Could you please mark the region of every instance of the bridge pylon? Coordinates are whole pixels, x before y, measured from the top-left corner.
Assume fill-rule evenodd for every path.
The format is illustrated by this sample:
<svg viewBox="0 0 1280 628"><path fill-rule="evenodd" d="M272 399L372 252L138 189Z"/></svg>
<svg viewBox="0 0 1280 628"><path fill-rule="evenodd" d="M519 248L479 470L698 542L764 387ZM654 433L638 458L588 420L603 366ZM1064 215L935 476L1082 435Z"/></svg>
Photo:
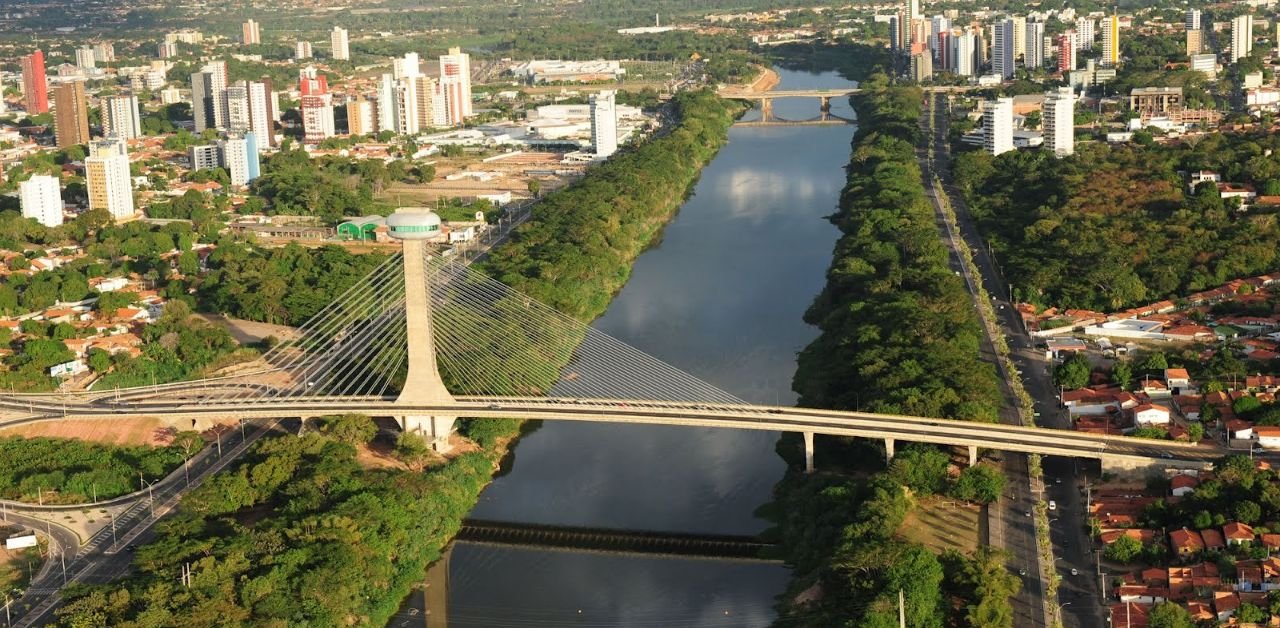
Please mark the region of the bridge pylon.
<svg viewBox="0 0 1280 628"><path fill-rule="evenodd" d="M445 386L438 370L432 322L432 310L426 265L424 240L440 235L441 219L427 208L400 208L387 219L391 237L402 240L405 299L405 319L408 369L405 383L396 401L396 405L450 405L456 400ZM420 434L429 440L434 450L443 454L450 449L449 439L457 417L442 415L405 414L397 418L405 432Z"/></svg>

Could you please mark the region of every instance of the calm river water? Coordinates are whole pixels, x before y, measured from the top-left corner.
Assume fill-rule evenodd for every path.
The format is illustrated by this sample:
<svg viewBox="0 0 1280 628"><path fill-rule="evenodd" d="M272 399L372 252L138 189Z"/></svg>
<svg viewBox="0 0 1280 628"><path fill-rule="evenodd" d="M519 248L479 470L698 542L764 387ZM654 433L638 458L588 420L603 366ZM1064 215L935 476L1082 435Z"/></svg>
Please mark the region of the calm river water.
<svg viewBox="0 0 1280 628"><path fill-rule="evenodd" d="M750 402L789 404L795 400L790 388L796 353L817 334L801 320L804 311L823 285L837 230L823 218L836 210L853 126L732 128L729 142L704 170L693 194L664 232L661 242L639 258L629 282L594 326ZM517 444L510 472L493 481L470 516L483 519L647 530L756 534L768 525L752 513L770 498L771 488L783 476L784 464L774 451L778 433L548 421ZM452 628L533 627L766 626L773 617L774 597L784 589L789 571L772 564L624 556L456 544L449 564L448 625ZM837 75L781 71L780 89L841 87L850 84ZM787 119L809 119L818 115L816 98L775 101L775 115ZM399 614L391 625L422 625L422 616ZM847 102L837 98L832 113L852 118Z"/></svg>

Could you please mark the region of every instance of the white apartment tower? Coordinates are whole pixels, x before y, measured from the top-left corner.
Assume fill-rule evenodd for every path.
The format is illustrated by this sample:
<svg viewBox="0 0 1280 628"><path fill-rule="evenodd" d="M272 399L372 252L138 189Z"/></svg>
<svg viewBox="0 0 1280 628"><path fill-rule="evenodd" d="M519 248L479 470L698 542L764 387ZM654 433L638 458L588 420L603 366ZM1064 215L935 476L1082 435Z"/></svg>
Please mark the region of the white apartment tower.
<svg viewBox="0 0 1280 628"><path fill-rule="evenodd" d="M1230 59L1233 64L1240 59L1249 56L1253 43L1253 24L1252 15L1246 14L1237 17L1232 20L1231 31L1231 43Z"/></svg>
<svg viewBox="0 0 1280 628"><path fill-rule="evenodd" d="M92 47L78 48L75 53L76 66L82 69L91 69L96 67L96 57Z"/></svg>
<svg viewBox="0 0 1280 628"><path fill-rule="evenodd" d="M616 92L608 90L604 90L591 96L589 100L593 151L597 157L606 158L614 154L617 150L617 123Z"/></svg>
<svg viewBox="0 0 1280 628"><path fill-rule="evenodd" d="M975 73L974 68L976 37L972 32L967 31L951 38L953 54L951 58L952 62L951 71L960 76L972 77Z"/></svg>
<svg viewBox="0 0 1280 628"><path fill-rule="evenodd" d="M1014 37L1015 26L1013 20L1006 19L995 24L992 42L992 72L1005 80L1013 78L1015 62L1014 47Z"/></svg>
<svg viewBox="0 0 1280 628"><path fill-rule="evenodd" d="M914 27L916 20L920 18L920 7L919 0L906 0L906 13L904 17L903 30L903 46L906 52L910 53L914 39Z"/></svg>
<svg viewBox="0 0 1280 628"><path fill-rule="evenodd" d="M1038 21L1028 21L1026 24L1025 47L1023 59L1025 68L1036 69L1043 67L1045 63L1045 23Z"/></svg>
<svg viewBox="0 0 1280 628"><path fill-rule="evenodd" d="M1027 19L1023 16L1015 16L1011 18L1013 25L1013 57L1015 60L1021 58L1025 59L1025 52L1028 42L1026 38L1026 29Z"/></svg>
<svg viewBox="0 0 1280 628"><path fill-rule="evenodd" d="M22 214L24 218L33 218L46 227L57 227L63 224L63 204L60 194L60 183L57 177L46 175L34 175L29 179L20 183L20 194Z"/></svg>
<svg viewBox="0 0 1280 628"><path fill-rule="evenodd" d="M312 46L310 42L306 41L296 41L295 46L294 58L297 60L308 59L312 57Z"/></svg>
<svg viewBox="0 0 1280 628"><path fill-rule="evenodd" d="M133 217L135 213L127 147L123 140L116 138L109 138L90 143L90 156L85 159L85 169L90 209L105 209L115 220L125 220Z"/></svg>
<svg viewBox="0 0 1280 628"><path fill-rule="evenodd" d="M949 31L950 27L950 20L943 16L934 16L931 22L931 26L929 34L929 50L932 51L934 58L941 59L942 53L939 34Z"/></svg>
<svg viewBox="0 0 1280 628"><path fill-rule="evenodd" d="M333 59L338 60L350 60L348 31L338 26L334 26L331 32L331 54Z"/></svg>
<svg viewBox="0 0 1280 628"><path fill-rule="evenodd" d="M265 77L260 81L250 81L246 83L249 115L249 130L253 133L257 147L275 146L275 142L273 126L276 116L275 96L270 79Z"/></svg>
<svg viewBox="0 0 1280 628"><path fill-rule="evenodd" d="M997 155L1014 150L1012 137L1013 127L1013 98L1003 97L993 102L989 101L983 104L984 135L984 148L990 155Z"/></svg>
<svg viewBox="0 0 1280 628"><path fill-rule="evenodd" d="M402 58L393 59L392 67L393 71L392 78L397 80L409 76L417 76L421 74L420 65L420 59L418 53L410 52L405 54Z"/></svg>
<svg viewBox="0 0 1280 628"><path fill-rule="evenodd" d="M123 94L102 98L101 116L103 135L107 137L116 137L126 140L138 138L142 135L140 124L139 104L135 94Z"/></svg>
<svg viewBox="0 0 1280 628"><path fill-rule="evenodd" d="M221 165L228 169L231 184L237 186L247 185L258 175L258 155L252 134L246 135L231 135L227 138L218 142L218 150L221 160Z"/></svg>
<svg viewBox="0 0 1280 628"><path fill-rule="evenodd" d="M1190 31L1201 30L1201 11L1198 9L1188 9L1185 18L1185 30Z"/></svg>
<svg viewBox="0 0 1280 628"><path fill-rule="evenodd" d="M395 81L392 74L382 74L378 84L376 117L377 131L397 131L397 93Z"/></svg>
<svg viewBox="0 0 1280 628"><path fill-rule="evenodd" d="M1074 151L1074 96L1072 92L1072 87L1059 87L1056 92L1049 92L1044 103L1043 120L1044 127L1043 134L1045 148L1060 156L1072 155Z"/></svg>
<svg viewBox="0 0 1280 628"><path fill-rule="evenodd" d="M242 24L242 42L247 45L261 44L260 25L255 20L251 19Z"/></svg>
<svg viewBox="0 0 1280 628"><path fill-rule="evenodd" d="M461 125L467 117L472 116L472 97L469 55L461 52L460 48L453 47L444 55L439 58L441 91L444 95L447 125Z"/></svg>
<svg viewBox="0 0 1280 628"><path fill-rule="evenodd" d="M1095 23L1092 17L1078 17L1075 23L1075 38L1074 42L1077 50L1091 50L1095 44L1096 39L1095 30Z"/></svg>
<svg viewBox="0 0 1280 628"><path fill-rule="evenodd" d="M247 85L242 81L227 88L225 94L227 105L227 125L226 129L228 133L241 134L249 131L251 127L250 105Z"/></svg>

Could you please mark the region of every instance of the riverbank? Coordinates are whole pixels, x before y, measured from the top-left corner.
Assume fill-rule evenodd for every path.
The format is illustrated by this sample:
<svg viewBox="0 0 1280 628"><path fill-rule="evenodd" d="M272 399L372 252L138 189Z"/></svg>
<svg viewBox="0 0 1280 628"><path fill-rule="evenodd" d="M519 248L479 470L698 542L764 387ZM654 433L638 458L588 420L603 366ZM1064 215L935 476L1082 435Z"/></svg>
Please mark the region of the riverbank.
<svg viewBox="0 0 1280 628"><path fill-rule="evenodd" d="M827 285L806 314L806 321L818 326L822 334L800 354L794 384L804 406L995 421L998 404L997 380L990 366L974 366L981 329L962 282L950 269L915 158L922 92L916 88L890 86L884 76L870 77L853 101L859 121L838 213L831 218L844 234L835 249ZM940 625L947 620L985 626L1012 626L1007 599L1018 589L1019 581L1005 570L997 552L939 555L899 533L920 494L945 493L964 501L990 501L999 495L1004 478L988 464L968 467L952 480L950 455L933 447L910 446L887 468L867 461L882 455L875 446L825 438L819 449L820 472L811 476L792 471L778 489L778 500L769 507L778 525L774 531L795 571L794 581L779 606L778 627L823 627L842 623L887 624L896 622L901 592L908 625Z"/></svg>
<svg viewBox="0 0 1280 628"><path fill-rule="evenodd" d="M76 617L104 616L109 624L130 621L146 613L164 613L176 623L194 622L201 609L217 606L226 622L267 623L278 618L329 626L353 623L384 624L454 535L519 433L518 421L474 420L462 424L462 432L485 446L484 451L464 454L426 474L360 468L353 447L323 430L300 439L277 439L260 444L240 466L190 494L178 519L161 525L161 540L137 551L144 575L128 585L98 588L70 601L61 621L71 624ZM620 153L569 188L550 194L508 242L494 250L482 266L520 290L586 323L599 315L628 277L632 261L652 243L679 208L700 171L726 141L727 130L742 108L705 90L676 96L671 131ZM545 368L518 376L548 389L573 351L570 345L539 355ZM202 587L178 590L169 569L188 562ZM135 603L107 608L107 600L126 588ZM167 595L145 600L142 592L153 586L173 589ZM491 334L510 340L503 329L488 329ZM270 548L288 538L290 550Z"/></svg>

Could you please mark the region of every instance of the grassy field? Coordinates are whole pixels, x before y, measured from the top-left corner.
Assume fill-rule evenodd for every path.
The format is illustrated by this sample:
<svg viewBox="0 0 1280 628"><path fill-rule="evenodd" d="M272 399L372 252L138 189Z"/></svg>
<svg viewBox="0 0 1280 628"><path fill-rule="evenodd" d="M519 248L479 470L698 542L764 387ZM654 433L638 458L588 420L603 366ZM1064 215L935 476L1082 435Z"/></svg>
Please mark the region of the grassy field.
<svg viewBox="0 0 1280 628"><path fill-rule="evenodd" d="M981 532L980 522L981 507L941 497L922 498L898 531L898 535L905 539L923 544L936 552L951 549L966 553L975 552L979 545Z"/></svg>

